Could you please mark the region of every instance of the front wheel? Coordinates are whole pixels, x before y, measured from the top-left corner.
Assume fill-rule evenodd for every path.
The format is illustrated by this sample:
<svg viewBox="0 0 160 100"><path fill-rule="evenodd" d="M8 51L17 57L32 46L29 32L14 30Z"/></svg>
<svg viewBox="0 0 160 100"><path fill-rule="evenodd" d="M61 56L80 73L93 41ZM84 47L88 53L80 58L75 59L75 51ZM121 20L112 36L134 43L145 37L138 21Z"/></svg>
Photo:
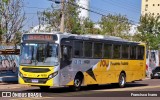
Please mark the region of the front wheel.
<svg viewBox="0 0 160 100"><path fill-rule="evenodd" d="M126 77L124 73L121 73L119 77L119 87L121 88L125 87L126 81Z"/></svg>
<svg viewBox="0 0 160 100"><path fill-rule="evenodd" d="M78 75L77 74L74 80L74 83L73 90L76 91L80 90L82 84L83 78L82 76Z"/></svg>

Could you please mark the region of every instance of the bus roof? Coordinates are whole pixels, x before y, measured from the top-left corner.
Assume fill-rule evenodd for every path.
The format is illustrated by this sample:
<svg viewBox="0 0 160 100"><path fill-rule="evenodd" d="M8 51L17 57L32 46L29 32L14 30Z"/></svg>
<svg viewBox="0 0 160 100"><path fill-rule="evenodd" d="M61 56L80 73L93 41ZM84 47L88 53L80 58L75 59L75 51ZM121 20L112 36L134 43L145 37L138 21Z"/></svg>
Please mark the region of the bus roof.
<svg viewBox="0 0 160 100"><path fill-rule="evenodd" d="M130 41L123 39L119 37L111 36L104 35L92 34L85 34L81 35L73 34L65 32L64 33L55 31L53 32L48 33L50 32L43 32L29 33L24 33L27 34L56 34L60 35L60 38L62 36L64 38L68 38L83 39L88 40L88 39L103 40L115 41L126 42L135 43L146 44L141 42Z"/></svg>

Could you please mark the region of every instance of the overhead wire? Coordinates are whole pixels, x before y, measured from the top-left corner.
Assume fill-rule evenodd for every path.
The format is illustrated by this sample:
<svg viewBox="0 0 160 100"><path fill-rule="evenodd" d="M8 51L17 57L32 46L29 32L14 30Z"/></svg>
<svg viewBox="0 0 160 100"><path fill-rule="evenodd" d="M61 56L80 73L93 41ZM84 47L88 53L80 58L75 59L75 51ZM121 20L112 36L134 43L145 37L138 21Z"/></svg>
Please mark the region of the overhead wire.
<svg viewBox="0 0 160 100"><path fill-rule="evenodd" d="M103 2L107 4L113 5L113 6L118 8L119 9L129 10L127 9L132 7L128 6L130 7L125 6L127 5L123 6L122 5L115 3L117 2L115 2L111 0L106 0L108 1L104 0L100 0ZM137 10L133 9L129 9L133 12L131 13L139 13L138 10L137 8Z"/></svg>
<svg viewBox="0 0 160 100"><path fill-rule="evenodd" d="M74 3L68 1L67 3L72 4L72 5L77 7L88 11L102 16L108 17L108 16L99 12L89 9L86 8L78 5ZM131 20L130 20L128 20L135 23L139 23ZM122 22L124 21L119 21Z"/></svg>
<svg viewBox="0 0 160 100"><path fill-rule="evenodd" d="M92 13L97 14L101 16L104 16L107 17L107 15L106 14L103 14L103 13L108 13L109 12L109 13L116 13L116 12L113 12L108 10L101 9L96 7L98 7L90 6L91 9L87 9L87 8L78 5L74 3L71 3L72 2L66 1L66 3L68 3L71 4L79 8L86 10ZM33 9L48 9L48 8L42 8L42 7L22 6L26 8L33 8ZM139 22L133 21L133 19L135 20L134 18L131 17L130 18L132 18L132 20L129 20L134 23L138 23ZM37 14L37 13L26 13L26 14ZM52 0L52 1L56 1L56 0ZM105 1L105 0L102 0L102 1ZM103 13L100 13L100 12L103 12ZM83 4L84 6L85 4ZM93 11L92 9L94 9ZM97 10L95 11L95 10ZM99 11L101 11L99 12Z"/></svg>

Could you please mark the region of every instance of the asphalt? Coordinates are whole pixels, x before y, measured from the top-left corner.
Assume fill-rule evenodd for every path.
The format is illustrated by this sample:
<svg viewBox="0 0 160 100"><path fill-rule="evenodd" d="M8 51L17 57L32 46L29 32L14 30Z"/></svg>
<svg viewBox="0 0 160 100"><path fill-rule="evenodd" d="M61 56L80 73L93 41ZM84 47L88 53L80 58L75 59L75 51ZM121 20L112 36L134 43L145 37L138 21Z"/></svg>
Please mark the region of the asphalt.
<svg viewBox="0 0 160 100"><path fill-rule="evenodd" d="M0 82L0 90L6 90L4 89L9 90L19 88L26 88L31 86L27 85L18 84L17 80L16 82ZM151 78L146 78L143 80L147 80Z"/></svg>
<svg viewBox="0 0 160 100"><path fill-rule="evenodd" d="M23 85L19 84L16 82L0 82L0 90L4 90L7 89L8 90L17 88L21 88L30 87L27 85Z"/></svg>

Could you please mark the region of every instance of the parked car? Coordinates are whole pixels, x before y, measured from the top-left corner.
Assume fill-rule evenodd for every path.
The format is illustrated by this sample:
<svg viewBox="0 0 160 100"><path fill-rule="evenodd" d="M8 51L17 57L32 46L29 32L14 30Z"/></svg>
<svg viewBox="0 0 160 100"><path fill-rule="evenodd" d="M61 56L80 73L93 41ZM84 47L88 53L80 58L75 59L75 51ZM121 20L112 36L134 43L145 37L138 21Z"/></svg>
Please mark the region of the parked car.
<svg viewBox="0 0 160 100"><path fill-rule="evenodd" d="M158 66L156 67L152 70L151 76L151 79L158 78L160 78L160 66Z"/></svg>

